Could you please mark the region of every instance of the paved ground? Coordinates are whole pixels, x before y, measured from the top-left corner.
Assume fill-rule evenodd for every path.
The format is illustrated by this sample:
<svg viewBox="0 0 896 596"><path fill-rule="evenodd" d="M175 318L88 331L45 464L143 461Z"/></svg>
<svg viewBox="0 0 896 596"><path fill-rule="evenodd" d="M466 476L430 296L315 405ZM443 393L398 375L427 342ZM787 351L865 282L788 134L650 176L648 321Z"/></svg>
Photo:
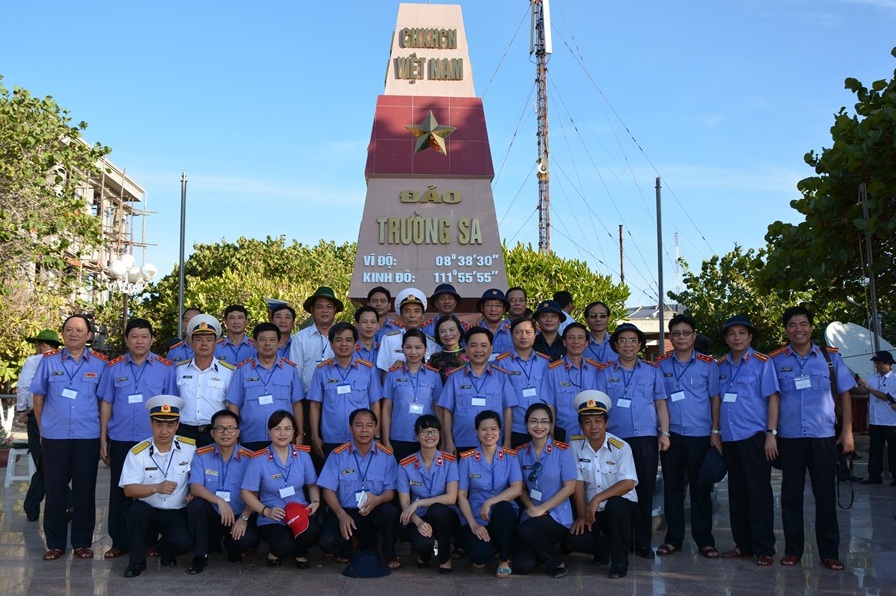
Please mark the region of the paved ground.
<svg viewBox="0 0 896 596"><path fill-rule="evenodd" d="M108 563L100 557L111 544L105 530L109 476L107 468L100 466L95 543L96 558L91 561L74 560L70 552L56 562L42 562L41 556L45 549L41 522L29 523L22 512L22 501L28 485L18 482L8 489L0 489L0 594L83 594L189 593L194 596L236 594L272 594L286 590L319 596L362 594L366 596L388 595L497 594L614 594L896 594L896 490L886 482L878 487L855 484L855 503L850 511L838 511L841 531L841 557L848 568L843 572L831 572L821 567L815 552L812 497L806 492L807 551L800 566L760 568L747 560L709 561L698 556L693 543L686 546L684 552L650 562L632 557L629 576L620 580L607 580L605 567L593 567L588 557L573 555L568 558L571 574L557 581L541 573L502 580L493 577L494 569L474 570L466 560L459 563L451 576L439 576L435 569L418 570L404 544L404 567L386 578L362 580L342 577L343 565L324 559L319 550L312 550L313 568L307 571L293 568L269 569L265 564L265 546L249 562L229 565L222 555L212 555L209 568L201 575L189 576L186 571L191 555L181 557L178 569L160 568L157 559L151 560L147 571L138 578L126 579L122 576L126 563L122 558ZM717 546L722 550L732 547L727 515L727 486L725 481L719 486L721 507L715 521ZM776 521L779 554L783 549L779 509ZM857 475L864 476L867 456L857 463ZM653 541L655 547L661 543L662 532L656 532ZM773 479L777 496L780 488L780 476ZM858 437L858 445L867 444L867 437Z"/></svg>

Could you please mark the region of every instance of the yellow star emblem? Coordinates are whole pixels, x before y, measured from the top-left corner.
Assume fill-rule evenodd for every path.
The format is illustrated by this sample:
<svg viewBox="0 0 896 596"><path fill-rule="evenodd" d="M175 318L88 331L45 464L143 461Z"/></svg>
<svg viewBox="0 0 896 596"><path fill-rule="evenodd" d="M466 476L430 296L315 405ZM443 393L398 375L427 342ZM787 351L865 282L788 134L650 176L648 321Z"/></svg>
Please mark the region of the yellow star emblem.
<svg viewBox="0 0 896 596"><path fill-rule="evenodd" d="M429 148L443 154L447 154L445 138L455 131L457 127L441 126L440 127L433 114L430 110L422 124L416 125L409 125L405 127L417 140L415 148L415 154Z"/></svg>

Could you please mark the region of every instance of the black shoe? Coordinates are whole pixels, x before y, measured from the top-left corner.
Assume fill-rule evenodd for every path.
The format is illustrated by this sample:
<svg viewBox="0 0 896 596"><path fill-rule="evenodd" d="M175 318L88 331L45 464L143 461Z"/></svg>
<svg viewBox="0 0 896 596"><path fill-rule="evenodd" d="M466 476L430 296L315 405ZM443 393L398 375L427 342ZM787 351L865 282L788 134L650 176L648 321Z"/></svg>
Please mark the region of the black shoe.
<svg viewBox="0 0 896 596"><path fill-rule="evenodd" d="M608 579L617 579L625 577L627 574L628 566L628 562L613 562L610 567L608 575Z"/></svg>
<svg viewBox="0 0 896 596"><path fill-rule="evenodd" d="M647 546L642 546L640 547L636 547L635 554L639 557L647 559L655 559L655 554L651 547Z"/></svg>
<svg viewBox="0 0 896 596"><path fill-rule="evenodd" d="M552 578L558 579L564 577L568 574L569 570L565 563L562 563L553 569L552 574Z"/></svg>
<svg viewBox="0 0 896 596"><path fill-rule="evenodd" d="M882 479L878 478L872 478L870 477L866 479L861 481L860 484L867 485L877 484L878 485L882 484Z"/></svg>
<svg viewBox="0 0 896 596"><path fill-rule="evenodd" d="M72 521L73 513L74 509L72 508L67 508L66 511L66 518L69 523Z"/></svg>
<svg viewBox="0 0 896 596"><path fill-rule="evenodd" d="M441 567L440 565L438 573L442 575L447 575L452 573L453 571L453 567L449 568Z"/></svg>
<svg viewBox="0 0 896 596"><path fill-rule="evenodd" d="M310 569L311 565L310 561L308 560L301 560L295 559L294 562L295 562L295 566L299 569Z"/></svg>
<svg viewBox="0 0 896 596"><path fill-rule="evenodd" d="M188 571L190 575L195 575L203 572L206 567L208 563L206 557L197 557L199 556L193 558L192 562L189 567Z"/></svg>
<svg viewBox="0 0 896 596"><path fill-rule="evenodd" d="M592 564L595 564L601 566L606 565L610 563L610 556L607 554L595 554L593 558Z"/></svg>
<svg viewBox="0 0 896 596"><path fill-rule="evenodd" d="M280 559L277 558L273 559L268 557L267 562L267 566L273 568L277 568L281 567L282 563Z"/></svg>
<svg viewBox="0 0 896 596"><path fill-rule="evenodd" d="M172 556L168 557L161 557L160 562L161 567L177 567L177 562L176 557Z"/></svg>
<svg viewBox="0 0 896 596"><path fill-rule="evenodd" d="M146 562L144 559L142 562L135 564L129 564L126 569L124 573L124 577L129 578L136 577L140 575L146 568Z"/></svg>

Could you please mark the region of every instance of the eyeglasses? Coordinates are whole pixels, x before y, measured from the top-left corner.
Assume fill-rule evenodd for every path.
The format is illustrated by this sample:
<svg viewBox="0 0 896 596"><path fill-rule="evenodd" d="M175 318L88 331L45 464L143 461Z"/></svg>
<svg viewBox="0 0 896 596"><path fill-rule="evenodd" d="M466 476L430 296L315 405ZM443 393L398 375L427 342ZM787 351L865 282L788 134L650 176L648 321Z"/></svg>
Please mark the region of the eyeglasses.
<svg viewBox="0 0 896 596"><path fill-rule="evenodd" d="M525 303L528 301L524 298L510 298L509 297L508 302L515 304Z"/></svg>
<svg viewBox="0 0 896 596"><path fill-rule="evenodd" d="M212 430L219 433L225 433L230 434L235 433L239 428L235 426L216 426L212 428Z"/></svg>
<svg viewBox="0 0 896 596"><path fill-rule="evenodd" d="M434 437L440 435L440 430L433 428L427 429L422 429L418 431L418 435L424 437Z"/></svg>
<svg viewBox="0 0 896 596"><path fill-rule="evenodd" d="M540 426L549 426L552 422L548 419L543 419L529 418L527 422L534 426L542 425Z"/></svg>
<svg viewBox="0 0 896 596"><path fill-rule="evenodd" d="M678 338L689 337L695 333L694 331L672 331L674 332L670 332L670 336L673 337Z"/></svg>
<svg viewBox="0 0 896 596"><path fill-rule="evenodd" d="M528 476L528 482L537 482L541 471L543 467L541 462L535 462L532 467L532 472Z"/></svg>
<svg viewBox="0 0 896 596"><path fill-rule="evenodd" d="M590 319L605 319L609 317L609 313L590 313L586 316Z"/></svg>
<svg viewBox="0 0 896 596"><path fill-rule="evenodd" d="M619 344L632 344L639 343L639 339L637 338L619 338L615 341Z"/></svg>

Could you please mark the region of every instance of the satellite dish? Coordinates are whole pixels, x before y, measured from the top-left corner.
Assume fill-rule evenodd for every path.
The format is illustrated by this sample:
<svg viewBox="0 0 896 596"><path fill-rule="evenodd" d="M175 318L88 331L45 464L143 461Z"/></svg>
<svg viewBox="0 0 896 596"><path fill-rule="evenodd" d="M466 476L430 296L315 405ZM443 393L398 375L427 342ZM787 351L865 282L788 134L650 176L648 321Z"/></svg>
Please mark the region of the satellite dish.
<svg viewBox="0 0 896 596"><path fill-rule="evenodd" d="M854 373L866 379L876 373L873 362L869 359L875 354L873 343L873 333L868 329L854 323L833 322L828 325L824 333L825 342L830 346L839 348L839 352L848 368ZM880 350L888 351L896 357L896 348L884 339L878 336Z"/></svg>

